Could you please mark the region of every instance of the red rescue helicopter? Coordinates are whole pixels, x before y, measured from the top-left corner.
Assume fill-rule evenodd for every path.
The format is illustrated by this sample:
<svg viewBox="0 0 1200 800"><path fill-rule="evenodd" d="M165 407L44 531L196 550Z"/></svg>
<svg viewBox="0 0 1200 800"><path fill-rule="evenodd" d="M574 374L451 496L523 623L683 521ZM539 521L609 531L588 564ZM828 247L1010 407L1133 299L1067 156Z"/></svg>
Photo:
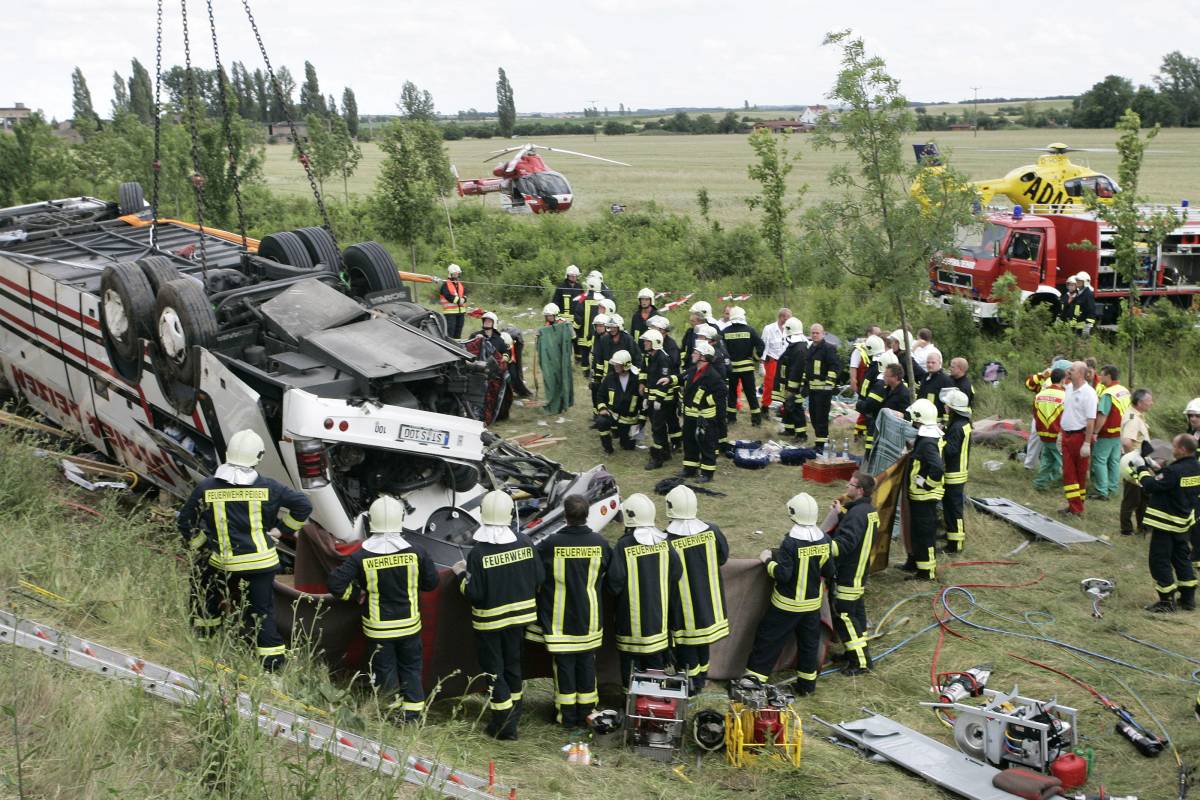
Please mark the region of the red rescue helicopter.
<svg viewBox="0 0 1200 800"><path fill-rule="evenodd" d="M529 143L496 151L486 158L485 162L513 153L513 157L493 170L495 178L459 179L457 169L452 167L457 183L457 193L461 196L500 192L503 208L512 213L563 213L571 207L573 200L571 187L564 175L548 168L536 150L574 155L623 166L631 166L627 163L573 151Z"/></svg>

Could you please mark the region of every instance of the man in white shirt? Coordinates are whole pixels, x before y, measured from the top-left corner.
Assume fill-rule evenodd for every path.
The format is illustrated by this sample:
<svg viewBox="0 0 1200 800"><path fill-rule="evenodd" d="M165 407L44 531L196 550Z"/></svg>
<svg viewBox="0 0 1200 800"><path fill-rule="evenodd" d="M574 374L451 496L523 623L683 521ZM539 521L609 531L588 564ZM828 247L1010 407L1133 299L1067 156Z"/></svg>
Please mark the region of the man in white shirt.
<svg viewBox="0 0 1200 800"><path fill-rule="evenodd" d="M1095 389L1087 380L1088 367L1083 361L1072 362L1068 375L1069 384L1066 390L1063 413L1061 418L1064 492L1068 503L1067 507L1060 510L1060 514L1082 516L1083 512L1092 443L1096 435L1092 430L1098 407L1098 399Z"/></svg>
<svg viewBox="0 0 1200 800"><path fill-rule="evenodd" d="M779 359L788 346L786 335L783 330L784 324L792 315L790 309L786 307L779 309L776 322L766 324L762 330L761 337L764 343L764 377L762 385L761 406L763 412L769 412Z"/></svg>
<svg viewBox="0 0 1200 800"><path fill-rule="evenodd" d="M936 352L941 359L941 351L933 344L932 337L932 331L928 328L923 328L918 331L917 340L911 354L916 364L924 366L930 354Z"/></svg>

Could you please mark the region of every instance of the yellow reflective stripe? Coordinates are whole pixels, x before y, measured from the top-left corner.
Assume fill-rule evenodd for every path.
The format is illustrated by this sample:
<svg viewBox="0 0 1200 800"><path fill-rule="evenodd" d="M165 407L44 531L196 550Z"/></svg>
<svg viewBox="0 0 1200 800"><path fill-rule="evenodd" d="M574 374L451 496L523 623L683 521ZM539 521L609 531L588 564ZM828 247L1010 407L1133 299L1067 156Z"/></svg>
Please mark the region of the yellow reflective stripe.
<svg viewBox="0 0 1200 800"><path fill-rule="evenodd" d="M342 594L340 599L346 601L350 601L353 597L353 589L354 591L353 583L349 583Z"/></svg>
<svg viewBox="0 0 1200 800"><path fill-rule="evenodd" d="M206 543L207 537L203 532L201 532L192 537L188 542L188 548L191 550L197 550Z"/></svg>
<svg viewBox="0 0 1200 800"><path fill-rule="evenodd" d="M497 630L509 627L536 622L536 614L531 612L527 614L502 619L490 622L473 621L473 629L483 631Z"/></svg>
<svg viewBox="0 0 1200 800"><path fill-rule="evenodd" d="M404 620L375 622L363 618L363 633L369 637L377 639L400 638L419 633L421 629L421 621L419 617Z"/></svg>
<svg viewBox="0 0 1200 800"><path fill-rule="evenodd" d="M816 672L804 672L797 669L796 674L796 678L803 680L815 681L818 676Z"/></svg>
<svg viewBox="0 0 1200 800"><path fill-rule="evenodd" d="M212 507L214 524L217 534L219 555L222 559L232 556L232 549L229 538L228 531L228 521L226 515L224 501L213 501ZM214 554L215 559L218 554Z"/></svg>
<svg viewBox="0 0 1200 800"><path fill-rule="evenodd" d="M691 630L695 628L695 617L689 572L687 566L687 562L681 558L682 566L679 591L684 630ZM677 542L672 542L672 546L678 548Z"/></svg>
<svg viewBox="0 0 1200 800"><path fill-rule="evenodd" d="M597 586L601 564L601 556L598 555L589 559L589 565L586 588L589 607L589 631L595 631L598 639L602 634L602 630L599 615L599 603L597 593Z"/></svg>
<svg viewBox="0 0 1200 800"><path fill-rule="evenodd" d="M521 611L536 607L536 600L531 598L500 606L489 608L473 608L473 612L476 617L490 618L517 611Z"/></svg>
<svg viewBox="0 0 1200 800"><path fill-rule="evenodd" d="M503 701L490 701L490 707L492 710L499 711L510 710L513 706L513 701L511 697Z"/></svg>
<svg viewBox="0 0 1200 800"><path fill-rule="evenodd" d="M643 653L654 653L666 648L668 644L668 635L665 631L659 635L648 637L623 636L618 634L616 638L618 649L626 652Z"/></svg>
<svg viewBox="0 0 1200 800"><path fill-rule="evenodd" d="M291 515L289 511L285 509L278 517L278 521L293 531L297 531L304 526L304 522L297 520Z"/></svg>
<svg viewBox="0 0 1200 800"><path fill-rule="evenodd" d="M214 567L226 571L248 571L268 568L279 564L278 554L273 547L265 553L253 553L236 556L225 556L215 553L210 556L209 563Z"/></svg>
<svg viewBox="0 0 1200 800"><path fill-rule="evenodd" d="M581 705L594 704L598 703L598 692L594 690L587 693L578 693L577 695L576 704Z"/></svg>
<svg viewBox="0 0 1200 800"><path fill-rule="evenodd" d="M262 523L261 501L250 501L248 504L248 512L251 538L255 546L256 551L262 552L268 549L268 545Z"/></svg>
<svg viewBox="0 0 1200 800"><path fill-rule="evenodd" d="M760 673L759 673L748 668L745 670L745 674L752 677L757 678L760 682L765 683L769 681L769 675Z"/></svg>
<svg viewBox="0 0 1200 800"><path fill-rule="evenodd" d="M256 654L261 657L264 657L276 655L286 655L286 649L284 645L277 645L279 646L256 647Z"/></svg>
<svg viewBox="0 0 1200 800"><path fill-rule="evenodd" d="M820 608L824 593L823 588L819 596L815 598L798 601L794 599L786 597L777 591L773 591L771 599L772 604L784 611L793 612L804 612L816 610Z"/></svg>

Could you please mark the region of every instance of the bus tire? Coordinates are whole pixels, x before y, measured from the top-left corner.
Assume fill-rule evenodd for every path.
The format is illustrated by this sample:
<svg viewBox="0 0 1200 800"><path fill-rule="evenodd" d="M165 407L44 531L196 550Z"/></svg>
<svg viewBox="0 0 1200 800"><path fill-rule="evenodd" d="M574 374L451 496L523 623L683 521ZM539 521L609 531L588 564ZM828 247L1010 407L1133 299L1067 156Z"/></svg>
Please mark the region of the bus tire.
<svg viewBox="0 0 1200 800"><path fill-rule="evenodd" d="M163 286L157 296L155 319L156 340L169 378L194 389L199 383L199 365L197 348L213 348L217 342L218 330L216 316L201 286L193 280L178 279Z"/></svg>
<svg viewBox="0 0 1200 800"><path fill-rule="evenodd" d="M285 265L309 270L313 269L314 264L302 239L295 232L281 232L266 236L260 241L258 255Z"/></svg>
<svg viewBox="0 0 1200 800"><path fill-rule="evenodd" d="M360 297L371 292L402 287L396 265L386 250L376 242L369 241L348 246L343 253L346 277L349 283L349 292L352 297Z"/></svg>
<svg viewBox="0 0 1200 800"><path fill-rule="evenodd" d="M119 262L106 268L101 278L100 301L101 328L106 342L116 356L125 361L140 361L142 354L141 339L150 337L155 311L155 295L148 280L140 267L134 262Z"/></svg>

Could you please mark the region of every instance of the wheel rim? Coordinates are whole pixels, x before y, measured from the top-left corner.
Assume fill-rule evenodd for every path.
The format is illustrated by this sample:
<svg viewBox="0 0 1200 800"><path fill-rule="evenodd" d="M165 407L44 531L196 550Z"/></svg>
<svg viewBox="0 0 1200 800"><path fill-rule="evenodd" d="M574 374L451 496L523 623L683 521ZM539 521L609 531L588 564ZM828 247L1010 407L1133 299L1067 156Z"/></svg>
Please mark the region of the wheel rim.
<svg viewBox="0 0 1200 800"><path fill-rule="evenodd" d="M176 363L182 363L186 358L188 342L178 315L172 307L165 307L159 316L158 327L159 342L167 356Z"/></svg>
<svg viewBox="0 0 1200 800"><path fill-rule="evenodd" d="M105 322L109 332L113 339L122 343L127 341L130 327L129 318L121 297L116 291L110 289L105 292L104 299L104 312Z"/></svg>

